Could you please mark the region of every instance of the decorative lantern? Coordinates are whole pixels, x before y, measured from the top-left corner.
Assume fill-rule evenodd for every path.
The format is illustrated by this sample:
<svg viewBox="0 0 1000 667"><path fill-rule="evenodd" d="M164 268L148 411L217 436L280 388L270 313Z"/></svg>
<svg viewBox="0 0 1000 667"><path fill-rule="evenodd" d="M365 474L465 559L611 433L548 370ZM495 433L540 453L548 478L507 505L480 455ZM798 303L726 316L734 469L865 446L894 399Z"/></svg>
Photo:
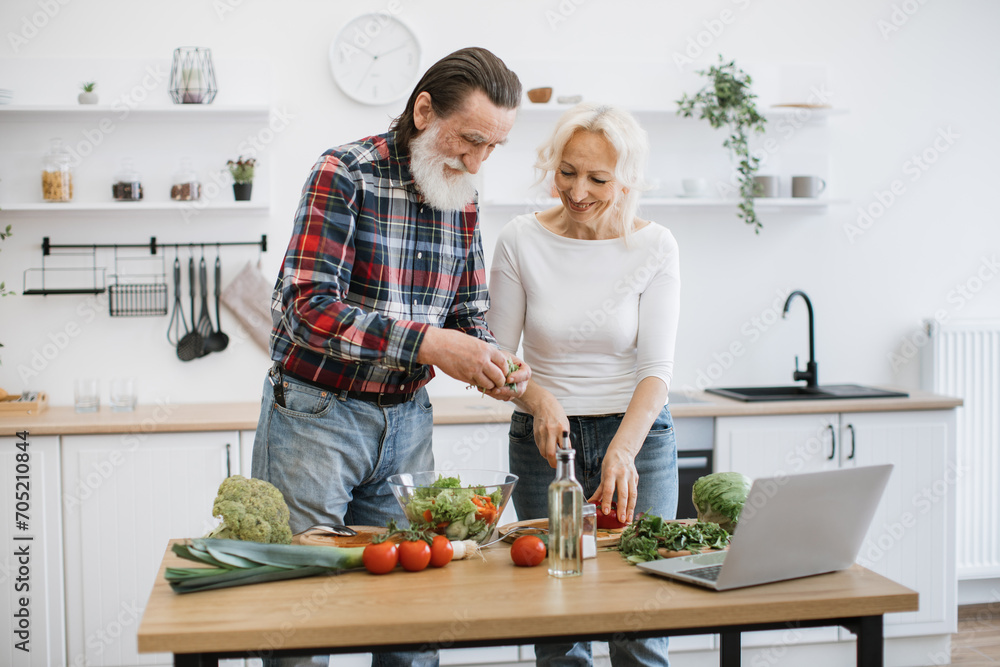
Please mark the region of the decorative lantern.
<svg viewBox="0 0 1000 667"><path fill-rule="evenodd" d="M213 67L210 48L197 47L182 47L174 50L170 79L170 94L174 103L185 104L208 104L213 101L217 93L217 85Z"/></svg>

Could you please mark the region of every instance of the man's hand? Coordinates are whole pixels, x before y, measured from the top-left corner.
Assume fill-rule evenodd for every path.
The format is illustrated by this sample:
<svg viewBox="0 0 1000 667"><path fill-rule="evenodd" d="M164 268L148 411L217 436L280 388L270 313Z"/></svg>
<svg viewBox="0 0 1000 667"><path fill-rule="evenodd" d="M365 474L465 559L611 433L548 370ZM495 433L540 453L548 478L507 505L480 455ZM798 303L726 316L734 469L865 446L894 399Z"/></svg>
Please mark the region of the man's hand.
<svg viewBox="0 0 1000 667"><path fill-rule="evenodd" d="M483 390L485 394L498 400L508 401L518 397L523 396L529 380L531 376L531 370L526 363L515 356L510 355L509 359L518 369L508 374L503 385L498 388L487 390ZM505 365L504 372L508 371Z"/></svg>
<svg viewBox="0 0 1000 667"><path fill-rule="evenodd" d="M507 356L496 347L460 331L431 327L427 329L417 355L417 362L435 366L449 376L487 391L503 388L507 381ZM525 370L529 376L531 370ZM518 377L517 372L511 377Z"/></svg>

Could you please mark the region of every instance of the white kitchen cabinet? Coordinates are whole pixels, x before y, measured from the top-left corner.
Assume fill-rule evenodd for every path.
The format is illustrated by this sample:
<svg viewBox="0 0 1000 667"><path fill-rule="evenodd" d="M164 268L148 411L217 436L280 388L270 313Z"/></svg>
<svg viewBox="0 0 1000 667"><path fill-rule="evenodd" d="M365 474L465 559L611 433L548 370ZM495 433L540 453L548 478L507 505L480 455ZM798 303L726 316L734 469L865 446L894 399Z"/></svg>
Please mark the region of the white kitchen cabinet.
<svg viewBox="0 0 1000 667"><path fill-rule="evenodd" d="M170 654L137 654L136 631L169 539L204 535L215 523L210 511L220 483L231 472L239 471L239 434L235 431L170 433L130 433L110 435L71 435L62 437L64 536L65 547L67 664L92 667L133 665L172 664Z"/></svg>
<svg viewBox="0 0 1000 667"><path fill-rule="evenodd" d="M63 617L63 586L59 443L58 436L32 436L28 432L26 439L0 436L0 485L5 490L0 499L0 526L3 538L3 556L0 560L0 581L3 589L0 595L0 610L8 628L0 639L0 664L16 667L42 667L65 664L65 627ZM22 623L23 598L27 599L27 653L14 647L26 638L14 635ZM26 562L14 553L27 551ZM16 515L18 511L24 512L28 518ZM25 520L26 529L16 523Z"/></svg>
<svg viewBox="0 0 1000 667"><path fill-rule="evenodd" d="M752 478L809 472L851 466L893 463L895 468L859 555L859 564L920 592L920 611L886 616L885 637L944 635L955 631L956 619L953 547L954 523L950 518L954 505L954 411L923 411L724 417L716 419L716 469L740 471ZM746 645L760 644L773 636L764 633L744 639ZM853 637L843 630L841 637Z"/></svg>

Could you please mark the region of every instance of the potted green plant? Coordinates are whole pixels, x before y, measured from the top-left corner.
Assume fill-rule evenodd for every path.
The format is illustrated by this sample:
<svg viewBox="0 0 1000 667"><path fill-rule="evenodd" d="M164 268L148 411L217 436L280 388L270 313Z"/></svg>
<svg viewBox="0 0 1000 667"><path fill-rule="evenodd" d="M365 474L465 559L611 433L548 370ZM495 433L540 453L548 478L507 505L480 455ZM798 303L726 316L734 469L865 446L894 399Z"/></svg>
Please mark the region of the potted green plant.
<svg viewBox="0 0 1000 667"><path fill-rule="evenodd" d="M245 158L241 156L236 161L230 160L226 163L234 181L233 186L235 200L240 201L248 201L251 197L252 183L254 176L254 171L256 162L254 158Z"/></svg>
<svg viewBox="0 0 1000 667"><path fill-rule="evenodd" d="M90 81L92 82L85 82L81 84L81 90L83 91L78 94L78 102L81 104L97 104L99 99L97 93L93 91L96 89L96 82Z"/></svg>
<svg viewBox="0 0 1000 667"><path fill-rule="evenodd" d="M760 158L751 155L748 144L750 131L760 133L764 131L766 120L758 111L755 104L756 95L750 89L752 78L736 66L734 61L726 62L720 54L718 64L695 73L709 77L709 83L693 96L689 97L686 92L678 102L678 115L691 118L695 111L700 111L699 118L708 120L713 128L726 127L730 134L723 143L737 162L740 198L738 215L758 233L762 227L754 208L755 185L754 176L760 165Z"/></svg>

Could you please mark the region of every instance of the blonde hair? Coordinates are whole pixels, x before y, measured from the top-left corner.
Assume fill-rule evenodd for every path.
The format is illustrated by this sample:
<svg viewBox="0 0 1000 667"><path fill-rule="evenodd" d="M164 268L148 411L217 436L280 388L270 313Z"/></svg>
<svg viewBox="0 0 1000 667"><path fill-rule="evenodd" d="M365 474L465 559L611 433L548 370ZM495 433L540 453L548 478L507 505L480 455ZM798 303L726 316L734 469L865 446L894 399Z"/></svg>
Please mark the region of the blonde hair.
<svg viewBox="0 0 1000 667"><path fill-rule="evenodd" d="M591 103L582 103L565 112L559 119L550 138L538 148L535 168L541 172L539 182L543 181L558 168L566 146L575 133L582 130L599 134L610 143L616 154L614 177L624 188L621 195L614 205L615 225L619 233L626 241L635 228L639 197L648 188L643 175L649 151L648 135L631 114L623 109L609 105L599 105Z"/></svg>

